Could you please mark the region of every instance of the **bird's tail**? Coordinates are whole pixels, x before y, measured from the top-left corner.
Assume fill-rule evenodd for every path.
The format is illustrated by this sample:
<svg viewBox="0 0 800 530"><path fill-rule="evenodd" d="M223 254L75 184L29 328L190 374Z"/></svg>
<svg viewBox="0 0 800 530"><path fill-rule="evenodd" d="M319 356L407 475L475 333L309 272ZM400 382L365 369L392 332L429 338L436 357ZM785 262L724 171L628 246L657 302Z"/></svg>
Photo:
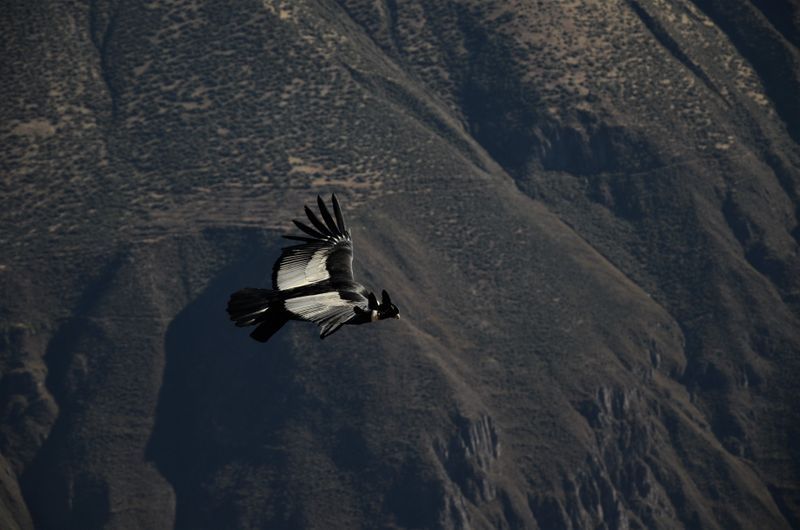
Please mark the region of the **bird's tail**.
<svg viewBox="0 0 800 530"><path fill-rule="evenodd" d="M252 325L262 320L263 315L269 308L271 303L277 301L276 292L267 289L249 288L244 288L232 294L227 306L227 311L231 319L240 327Z"/></svg>
<svg viewBox="0 0 800 530"><path fill-rule="evenodd" d="M251 334L252 338L261 342L265 342L289 320L282 302L278 296L278 292L266 289L250 288L244 288L234 293L228 302L227 311L231 319L240 327L255 325L259 325Z"/></svg>

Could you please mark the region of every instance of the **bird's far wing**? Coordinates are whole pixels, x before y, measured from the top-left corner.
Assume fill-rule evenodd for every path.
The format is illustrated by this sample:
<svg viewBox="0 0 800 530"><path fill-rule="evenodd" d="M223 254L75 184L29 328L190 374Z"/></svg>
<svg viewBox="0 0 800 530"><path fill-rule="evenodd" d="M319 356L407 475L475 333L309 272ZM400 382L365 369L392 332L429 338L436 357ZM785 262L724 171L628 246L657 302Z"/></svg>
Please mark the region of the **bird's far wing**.
<svg viewBox="0 0 800 530"><path fill-rule="evenodd" d="M337 199L333 194L332 201L336 221L330 214L323 200L318 196L317 201L322 220L307 206L305 210L312 227L295 220L295 225L307 236L283 236L303 243L284 248L280 257L273 267L273 288L281 291L309 285L326 280L339 281L353 281L353 247L349 232L346 227Z"/></svg>
<svg viewBox="0 0 800 530"><path fill-rule="evenodd" d="M360 307L363 311L367 306L367 299L359 293L348 291L333 291L324 293L297 297L285 300L285 309L297 317L315 323L321 327L320 335L322 339L333 333L356 315L355 308Z"/></svg>

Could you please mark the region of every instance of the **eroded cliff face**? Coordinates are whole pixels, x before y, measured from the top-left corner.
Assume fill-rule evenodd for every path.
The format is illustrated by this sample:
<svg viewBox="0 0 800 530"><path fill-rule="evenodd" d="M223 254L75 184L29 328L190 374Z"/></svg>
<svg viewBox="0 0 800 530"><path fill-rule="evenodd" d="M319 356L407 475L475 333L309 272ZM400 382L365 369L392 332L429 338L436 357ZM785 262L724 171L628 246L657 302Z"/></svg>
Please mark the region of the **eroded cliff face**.
<svg viewBox="0 0 800 530"><path fill-rule="evenodd" d="M798 82L797 11L791 4L754 2L366 2L254 2L237 6L190 2L11 5L1 16L6 57L2 90L3 180L0 360L0 525L4 528L750 528L800 525L797 389L798 359L798 165L796 89ZM281 233L317 193L338 193L355 238L357 277L373 289L388 288L404 319L344 330L321 343L311 325L292 324L263 346L229 324L223 306L233 289L268 284Z"/></svg>

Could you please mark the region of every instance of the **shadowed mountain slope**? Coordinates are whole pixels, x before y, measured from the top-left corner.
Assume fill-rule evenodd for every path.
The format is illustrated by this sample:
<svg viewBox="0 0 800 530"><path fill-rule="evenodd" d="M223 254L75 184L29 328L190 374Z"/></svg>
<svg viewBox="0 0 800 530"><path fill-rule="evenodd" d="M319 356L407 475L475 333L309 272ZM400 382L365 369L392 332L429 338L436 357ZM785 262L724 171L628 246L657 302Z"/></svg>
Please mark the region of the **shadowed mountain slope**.
<svg viewBox="0 0 800 530"><path fill-rule="evenodd" d="M706 1L525 2L315 1L222 3L173 0L140 5L100 0L83 4L10 2L0 17L3 50L0 120L2 144L0 399L0 525L4 528L719 528L790 528L800 526L800 416L794 402L800 383L799 187L797 10L790 2ZM304 203L334 191L340 197L354 237L356 277L373 290L389 289L403 319L343 330L321 342L313 325L290 323L264 346L226 320L228 294L243 286L267 286L281 240Z"/></svg>

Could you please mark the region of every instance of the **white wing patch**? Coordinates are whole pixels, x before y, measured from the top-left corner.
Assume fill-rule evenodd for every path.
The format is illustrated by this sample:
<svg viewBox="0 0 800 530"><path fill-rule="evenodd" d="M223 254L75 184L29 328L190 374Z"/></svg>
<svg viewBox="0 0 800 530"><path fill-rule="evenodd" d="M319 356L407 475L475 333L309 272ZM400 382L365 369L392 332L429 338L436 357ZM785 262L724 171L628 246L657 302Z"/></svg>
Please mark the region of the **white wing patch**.
<svg viewBox="0 0 800 530"><path fill-rule="evenodd" d="M307 285L328 279L330 276L326 268L326 260L329 248L318 250L311 255L310 259L305 255L301 254L289 257L283 260L278 271L276 281L278 290L286 290Z"/></svg>
<svg viewBox="0 0 800 530"><path fill-rule="evenodd" d="M323 338L332 333L355 316L354 308L362 305L358 301L343 299L337 291L326 293L296 297L285 301L285 308L290 312L303 319L314 322L321 327L321 334Z"/></svg>
<svg viewBox="0 0 800 530"><path fill-rule="evenodd" d="M308 285L329 279L331 275L327 269L327 261L333 251L340 250L336 245L350 243L346 236L336 236L325 240L322 247L319 246L299 249L294 253L283 256L279 261L279 266L276 278L276 289L285 290Z"/></svg>
<svg viewBox="0 0 800 530"><path fill-rule="evenodd" d="M341 311L352 311L354 306L351 302L344 300L340 297L338 292L330 292L325 293L298 297L284 301L286 309L300 317L313 321L317 321L324 318L331 313L337 313Z"/></svg>

